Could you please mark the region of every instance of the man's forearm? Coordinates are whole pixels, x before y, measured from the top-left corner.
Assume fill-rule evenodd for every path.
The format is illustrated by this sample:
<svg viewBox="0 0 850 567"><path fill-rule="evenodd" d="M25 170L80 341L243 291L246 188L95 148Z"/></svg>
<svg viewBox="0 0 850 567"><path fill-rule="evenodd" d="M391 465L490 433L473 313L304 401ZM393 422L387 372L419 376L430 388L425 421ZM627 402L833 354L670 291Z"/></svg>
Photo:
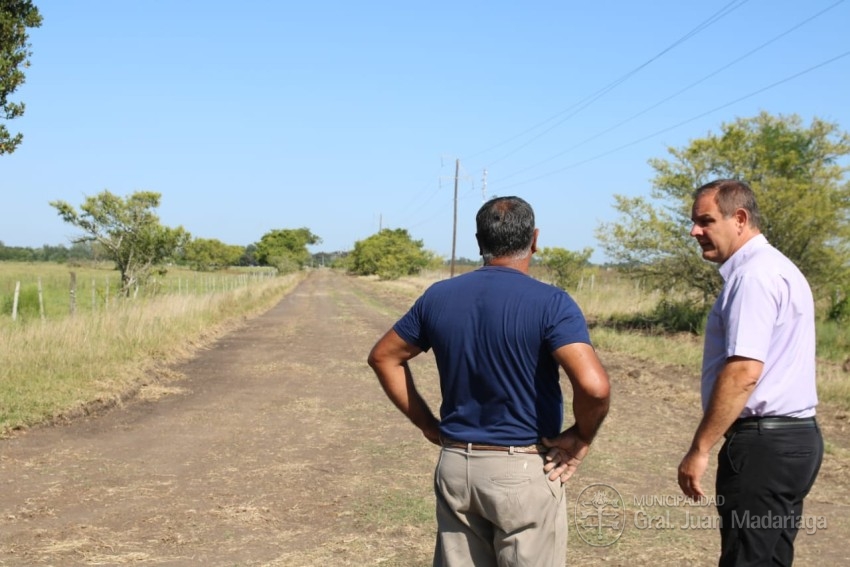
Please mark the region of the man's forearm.
<svg viewBox="0 0 850 567"><path fill-rule="evenodd" d="M600 398L595 398L578 394L574 394L573 405L573 411L575 418L575 425L579 438L585 443L590 444L595 437L609 411L610 397Z"/></svg>
<svg viewBox="0 0 850 567"><path fill-rule="evenodd" d="M415 386L412 375L406 361L405 363L388 365L380 364L373 367L377 377L387 396L400 411L433 442L437 440L439 435L438 431L439 421L434 415L427 403L419 393Z"/></svg>
<svg viewBox="0 0 850 567"><path fill-rule="evenodd" d="M584 343L573 343L562 346L552 354L569 377L573 392L573 412L576 421L575 432L579 439L588 444L593 440L608 412L610 400L610 380L592 345Z"/></svg>
<svg viewBox="0 0 850 567"><path fill-rule="evenodd" d="M691 498L702 498L705 493L701 486L701 479L708 465L709 451L720 439L741 413L763 370L763 365L760 361L738 357L730 357L718 376L702 419L694 436L691 446L678 467L678 483L684 494Z"/></svg>
<svg viewBox="0 0 850 567"><path fill-rule="evenodd" d="M390 329L375 345L368 356L367 362L375 373L384 391L393 404L433 442L439 438L437 427L439 423L424 400L417 391L407 361L421 352L418 348L404 341L394 330Z"/></svg>
<svg viewBox="0 0 850 567"><path fill-rule="evenodd" d="M727 362L717 379L704 415L695 433L691 449L702 452L707 452L719 441L743 411L749 398L759 379L763 366L761 362L749 359L741 359L735 358Z"/></svg>
<svg viewBox="0 0 850 567"><path fill-rule="evenodd" d="M416 388L408 365L405 361L400 368L393 369L394 377L391 388L392 392L385 386L385 390L392 401L408 418L413 424L423 430L431 426L438 421L429 407Z"/></svg>
<svg viewBox="0 0 850 567"><path fill-rule="evenodd" d="M734 387L719 379L709 404L695 433L692 443L692 449L702 452L707 452L717 443L742 412L749 395Z"/></svg>

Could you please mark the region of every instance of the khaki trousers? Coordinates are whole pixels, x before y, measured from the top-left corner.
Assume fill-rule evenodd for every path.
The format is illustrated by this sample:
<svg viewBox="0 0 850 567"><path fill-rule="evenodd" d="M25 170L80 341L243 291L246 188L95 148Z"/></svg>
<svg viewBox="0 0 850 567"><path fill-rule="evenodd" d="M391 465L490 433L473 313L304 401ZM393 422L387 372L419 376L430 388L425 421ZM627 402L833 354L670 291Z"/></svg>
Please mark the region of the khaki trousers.
<svg viewBox="0 0 850 567"><path fill-rule="evenodd" d="M562 567L566 564L567 524L565 492L560 480L550 481L543 470L544 455L490 451L470 451L466 449L442 448L435 472L435 487L438 531L433 566L441 567Z"/></svg>

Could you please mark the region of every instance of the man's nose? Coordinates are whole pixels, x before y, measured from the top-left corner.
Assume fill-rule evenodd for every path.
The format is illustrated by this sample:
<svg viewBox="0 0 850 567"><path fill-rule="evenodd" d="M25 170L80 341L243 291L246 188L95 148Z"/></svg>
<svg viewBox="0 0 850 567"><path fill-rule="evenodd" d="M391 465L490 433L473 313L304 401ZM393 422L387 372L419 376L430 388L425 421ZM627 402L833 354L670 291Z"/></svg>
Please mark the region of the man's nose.
<svg viewBox="0 0 850 567"><path fill-rule="evenodd" d="M702 232L701 228L696 224L693 224L691 229L690 232L690 236L695 237L701 234Z"/></svg>

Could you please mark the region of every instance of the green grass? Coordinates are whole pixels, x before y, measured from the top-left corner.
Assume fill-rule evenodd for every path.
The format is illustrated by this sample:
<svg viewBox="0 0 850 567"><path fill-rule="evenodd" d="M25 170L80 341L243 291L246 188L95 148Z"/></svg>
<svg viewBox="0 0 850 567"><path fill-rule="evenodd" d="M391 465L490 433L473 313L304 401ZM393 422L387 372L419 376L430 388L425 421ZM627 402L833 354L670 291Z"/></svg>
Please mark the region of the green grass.
<svg viewBox="0 0 850 567"><path fill-rule="evenodd" d="M17 321L30 321L42 318L53 319L69 315L72 311L77 314L107 310L119 302L120 275L110 262L79 265L51 263L0 262L0 325L11 318L16 285L19 289ZM187 295L205 294L214 291L230 290L274 274L266 268L235 268L219 272L196 272L180 267L170 267L164 275L154 275L145 285L132 292L134 297L148 297L172 293Z"/></svg>
<svg viewBox="0 0 850 567"><path fill-rule="evenodd" d="M850 373L845 372L838 364L822 361L818 364L818 392L819 400L830 404L846 412L850 412Z"/></svg>
<svg viewBox="0 0 850 567"><path fill-rule="evenodd" d="M94 402L113 403L165 371L166 364L192 353L192 349L246 316L268 310L305 274L296 274L284 277L264 278L245 285L235 285L238 279L234 278L230 289L220 283L204 292L173 292L112 301L108 308L78 311L73 317L66 315L13 321L6 315L0 325L0 428L0 436L12 429L28 426L82 410ZM45 266L42 282L53 276L54 267Z"/></svg>
<svg viewBox="0 0 850 567"><path fill-rule="evenodd" d="M837 362L842 362L846 360L850 360L850 324L833 321L820 321L817 325L817 351L820 357L829 360Z"/></svg>
<svg viewBox="0 0 850 567"><path fill-rule="evenodd" d="M427 528L434 524L434 514L433 493L424 490L419 494L411 493L410 489L394 488L379 489L367 499L359 499L354 504L354 513L359 522L374 528L391 525L414 525Z"/></svg>
<svg viewBox="0 0 850 567"><path fill-rule="evenodd" d="M634 331L619 331L604 327L591 328L591 339L596 347L603 351L616 352L631 355L637 360L646 360L664 364L681 366L694 373L700 373L702 353L702 339L691 334L681 333L673 335L663 335L645 334Z"/></svg>

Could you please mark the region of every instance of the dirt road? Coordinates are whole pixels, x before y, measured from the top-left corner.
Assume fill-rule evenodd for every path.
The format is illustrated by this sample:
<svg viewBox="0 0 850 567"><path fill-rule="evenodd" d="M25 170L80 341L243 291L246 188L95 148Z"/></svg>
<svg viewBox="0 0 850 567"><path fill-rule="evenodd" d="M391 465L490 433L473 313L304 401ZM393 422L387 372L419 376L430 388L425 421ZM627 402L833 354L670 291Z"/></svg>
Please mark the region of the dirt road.
<svg viewBox="0 0 850 567"><path fill-rule="evenodd" d="M182 378L144 388L139 398L103 413L59 426L32 429L0 442L0 565L162 565L185 566L429 565L433 539L431 476L437 449L425 442L384 397L365 361L368 349L409 304L414 291L318 269L272 310L225 336L177 369ZM625 502L626 530L614 545L594 548L572 533L569 556L572 566L606 561L610 565L714 565L717 539L715 530L644 526L641 518L667 515L671 506L677 523L683 510L667 497L678 494L674 472L695 423L695 380L676 369L646 366L620 356L605 355L615 387L614 408L591 457L569 488L572 507L582 487L600 483L617 488ZM844 418L825 416L832 436L842 439L828 456L806 513L825 517L829 525L799 537L799 565L850 565L847 541L850 536L850 472ZM436 372L429 354L416 359L412 368L426 396L437 407Z"/></svg>

